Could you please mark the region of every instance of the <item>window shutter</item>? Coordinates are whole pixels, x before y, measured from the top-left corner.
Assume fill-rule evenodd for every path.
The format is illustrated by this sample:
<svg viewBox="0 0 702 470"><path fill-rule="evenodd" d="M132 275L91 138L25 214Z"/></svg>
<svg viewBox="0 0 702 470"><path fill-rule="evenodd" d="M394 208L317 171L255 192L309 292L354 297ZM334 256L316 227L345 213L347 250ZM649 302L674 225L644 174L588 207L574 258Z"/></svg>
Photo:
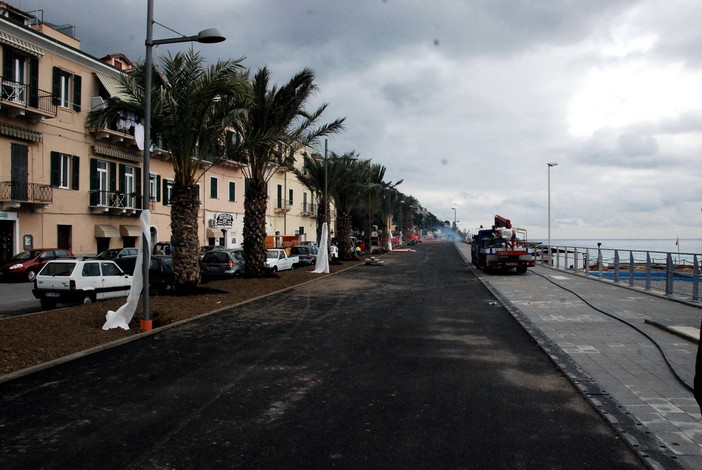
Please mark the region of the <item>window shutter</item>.
<svg viewBox="0 0 702 470"><path fill-rule="evenodd" d="M60 105L60 84L61 70L57 67L53 67L52 95L52 101L54 105Z"/></svg>
<svg viewBox="0 0 702 470"><path fill-rule="evenodd" d="M80 170L79 164L80 158L77 156L72 156L71 160L72 170L72 174L71 189L75 190L79 190L79 168Z"/></svg>
<svg viewBox="0 0 702 470"><path fill-rule="evenodd" d="M14 55L13 50L9 47L5 46L3 49L3 75L6 80L11 80L13 76L13 71Z"/></svg>
<svg viewBox="0 0 702 470"><path fill-rule="evenodd" d="M90 191L94 191L99 189L99 182L97 168L97 160L93 158L90 161Z"/></svg>
<svg viewBox="0 0 702 470"><path fill-rule="evenodd" d="M113 162L108 162L109 168L109 191L114 193L114 192L118 190L117 185L117 164Z"/></svg>
<svg viewBox="0 0 702 470"><path fill-rule="evenodd" d="M38 77L38 59L35 57L30 57L29 62L29 105L33 107L38 108L39 107L38 98L38 86L39 82Z"/></svg>
<svg viewBox="0 0 702 470"><path fill-rule="evenodd" d="M118 190L123 193L125 192L126 181L125 174L125 165L121 164L119 164L118 177L119 180L118 185Z"/></svg>
<svg viewBox="0 0 702 470"><path fill-rule="evenodd" d="M81 90L82 80L80 75L74 75L73 80L73 107L74 111L79 112L81 111Z"/></svg>
<svg viewBox="0 0 702 470"><path fill-rule="evenodd" d="M160 175L156 175L156 185L155 183L156 189L156 201L160 201L161 199L161 179Z"/></svg>
<svg viewBox="0 0 702 470"><path fill-rule="evenodd" d="M51 164L51 168L50 185L53 187L59 187L60 183L60 153L52 151L50 155Z"/></svg>
<svg viewBox="0 0 702 470"><path fill-rule="evenodd" d="M229 201L231 202L235 202L236 200L236 186L235 182L229 182Z"/></svg>
<svg viewBox="0 0 702 470"><path fill-rule="evenodd" d="M168 185L168 181L164 180L163 181L163 199L162 201L164 206L166 206L168 205L170 201L168 199L168 188L167 190Z"/></svg>

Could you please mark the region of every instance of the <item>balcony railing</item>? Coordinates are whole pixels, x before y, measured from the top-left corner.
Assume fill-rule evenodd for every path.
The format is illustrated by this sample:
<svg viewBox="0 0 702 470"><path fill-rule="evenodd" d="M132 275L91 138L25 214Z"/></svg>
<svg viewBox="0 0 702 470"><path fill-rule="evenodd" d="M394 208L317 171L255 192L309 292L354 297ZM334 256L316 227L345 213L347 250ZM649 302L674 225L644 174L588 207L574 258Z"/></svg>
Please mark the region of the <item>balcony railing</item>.
<svg viewBox="0 0 702 470"><path fill-rule="evenodd" d="M43 204L47 204L53 202L53 194L52 187L44 184L30 183L21 183L10 181L2 181L0 184L0 201L23 202Z"/></svg>
<svg viewBox="0 0 702 470"><path fill-rule="evenodd" d="M112 191L94 190L90 192L90 207L105 212L118 212L125 213L129 212L134 213L138 210L142 210L142 196L137 193L124 193L117 191Z"/></svg>
<svg viewBox="0 0 702 470"><path fill-rule="evenodd" d="M314 203L303 203L302 206L302 214L311 217L316 217L318 208L318 204Z"/></svg>
<svg viewBox="0 0 702 470"><path fill-rule="evenodd" d="M53 96L50 92L33 87L17 81L2 77L2 84L0 87L0 101L7 104L13 109L26 111L48 117L56 117L57 113L57 106L53 100Z"/></svg>

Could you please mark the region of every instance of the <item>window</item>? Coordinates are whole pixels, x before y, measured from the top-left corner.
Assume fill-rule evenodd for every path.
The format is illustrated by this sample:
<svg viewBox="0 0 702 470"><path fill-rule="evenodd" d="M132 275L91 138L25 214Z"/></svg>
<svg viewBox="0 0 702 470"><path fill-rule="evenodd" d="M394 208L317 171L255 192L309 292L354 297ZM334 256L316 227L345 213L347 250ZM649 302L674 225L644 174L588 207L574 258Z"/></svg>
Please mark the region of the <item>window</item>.
<svg viewBox="0 0 702 470"><path fill-rule="evenodd" d="M283 188L281 184L277 185L277 193L276 204L276 208L283 208Z"/></svg>
<svg viewBox="0 0 702 470"><path fill-rule="evenodd" d="M100 276L100 268L98 263L86 263L83 267L82 274L83 276L88 277L95 277Z"/></svg>
<svg viewBox="0 0 702 470"><path fill-rule="evenodd" d="M79 157L55 152L51 152L51 186L57 188L79 190Z"/></svg>
<svg viewBox="0 0 702 470"><path fill-rule="evenodd" d="M288 203L291 207L293 204L293 191L291 188L289 191Z"/></svg>
<svg viewBox="0 0 702 470"><path fill-rule="evenodd" d="M235 202L236 200L236 186L235 182L229 182L229 199L227 199L231 202Z"/></svg>
<svg viewBox="0 0 702 470"><path fill-rule="evenodd" d="M210 177L210 198L215 199L219 198L218 197L218 181L217 177Z"/></svg>
<svg viewBox="0 0 702 470"><path fill-rule="evenodd" d="M174 182L173 180L163 179L163 205L167 206L171 205L171 202Z"/></svg>
<svg viewBox="0 0 702 470"><path fill-rule="evenodd" d="M149 184L150 184L149 189L150 201L154 202L155 201L161 201L161 183L160 185L161 178L158 174L150 173Z"/></svg>
<svg viewBox="0 0 702 470"><path fill-rule="evenodd" d="M63 70L57 67L53 67L53 86L52 90L53 96L53 103L63 108L68 108L72 107L74 111L81 111L81 77Z"/></svg>

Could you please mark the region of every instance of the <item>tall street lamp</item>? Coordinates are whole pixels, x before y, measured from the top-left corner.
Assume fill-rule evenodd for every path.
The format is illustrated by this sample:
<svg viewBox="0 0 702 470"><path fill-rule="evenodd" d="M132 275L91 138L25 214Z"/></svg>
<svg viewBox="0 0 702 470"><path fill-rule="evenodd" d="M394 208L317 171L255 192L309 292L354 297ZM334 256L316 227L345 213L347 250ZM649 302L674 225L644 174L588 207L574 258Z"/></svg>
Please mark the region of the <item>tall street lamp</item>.
<svg viewBox="0 0 702 470"><path fill-rule="evenodd" d="M454 230L457 230L457 224L456 207L452 208L452 209L454 213Z"/></svg>
<svg viewBox="0 0 702 470"><path fill-rule="evenodd" d="M551 258L552 254L551 245L551 179L550 175L551 171L551 168L559 164L556 162L547 162L548 172L548 235L549 265L553 264L552 263Z"/></svg>
<svg viewBox="0 0 702 470"><path fill-rule="evenodd" d="M153 40L153 27L154 23L153 14L153 0L147 0L147 20L145 44L146 48L145 69L144 139L143 172L143 193L142 210L146 210L150 201L150 156L151 134L151 96L153 59L152 54L154 46L166 44L190 42L197 42L207 44L217 43L227 40L216 28L210 28L200 31L197 35ZM150 233L144 235L142 240L143 254L143 288L142 292L143 300L143 318L140 325L143 330L152 330L152 322L150 316L149 293L149 271L151 254L149 248Z"/></svg>

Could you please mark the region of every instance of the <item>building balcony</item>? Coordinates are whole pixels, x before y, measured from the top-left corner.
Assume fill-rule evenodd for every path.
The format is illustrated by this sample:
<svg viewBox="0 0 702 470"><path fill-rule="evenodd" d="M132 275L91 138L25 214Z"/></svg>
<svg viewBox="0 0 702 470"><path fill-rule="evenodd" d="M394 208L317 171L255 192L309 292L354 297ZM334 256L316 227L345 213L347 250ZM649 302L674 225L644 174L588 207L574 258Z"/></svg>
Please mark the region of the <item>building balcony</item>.
<svg viewBox="0 0 702 470"><path fill-rule="evenodd" d="M32 210L46 208L47 205L53 202L53 188L49 185L33 183L20 183L12 181L0 181L0 206L2 210L26 208Z"/></svg>
<svg viewBox="0 0 702 470"><path fill-rule="evenodd" d="M50 92L36 88L20 82L1 77L0 94L0 108L4 114L12 118L25 117L33 122L37 122L43 119L50 118L55 118L57 115L57 106L54 101L54 97Z"/></svg>
<svg viewBox="0 0 702 470"><path fill-rule="evenodd" d="M130 216L137 216L141 213L142 205L141 207L142 195L135 193L126 194L118 191L110 191L94 190L90 192L90 209L93 214L98 214Z"/></svg>
<svg viewBox="0 0 702 470"><path fill-rule="evenodd" d="M301 215L313 218L317 218L318 204L312 203L304 203L303 202L302 207Z"/></svg>
<svg viewBox="0 0 702 470"><path fill-rule="evenodd" d="M290 211L293 206L293 202L283 201L277 201L273 211L276 213L286 213Z"/></svg>

